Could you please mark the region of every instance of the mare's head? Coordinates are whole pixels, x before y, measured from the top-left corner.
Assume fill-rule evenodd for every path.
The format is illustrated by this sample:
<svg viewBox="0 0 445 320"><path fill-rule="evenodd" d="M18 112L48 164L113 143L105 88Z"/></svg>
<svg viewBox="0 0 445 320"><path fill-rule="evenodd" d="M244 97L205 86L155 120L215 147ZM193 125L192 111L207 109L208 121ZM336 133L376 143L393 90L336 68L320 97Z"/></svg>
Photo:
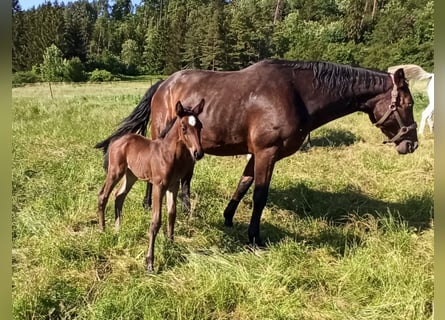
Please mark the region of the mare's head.
<svg viewBox="0 0 445 320"><path fill-rule="evenodd" d="M384 143L395 143L396 150L401 154L412 153L418 146L418 141L416 127L418 126L414 120L413 111L414 102L407 83L403 69L401 68L391 75L393 82L393 87L390 94L385 94L385 97L377 102L370 116L371 120L388 138Z"/></svg>
<svg viewBox="0 0 445 320"><path fill-rule="evenodd" d="M202 112L204 105L204 99L202 99L195 107L191 108L184 108L180 101L177 102L176 107L176 114L180 123L179 138L186 146L195 160L198 160L202 158L204 154L201 143L201 134L202 124L197 116Z"/></svg>

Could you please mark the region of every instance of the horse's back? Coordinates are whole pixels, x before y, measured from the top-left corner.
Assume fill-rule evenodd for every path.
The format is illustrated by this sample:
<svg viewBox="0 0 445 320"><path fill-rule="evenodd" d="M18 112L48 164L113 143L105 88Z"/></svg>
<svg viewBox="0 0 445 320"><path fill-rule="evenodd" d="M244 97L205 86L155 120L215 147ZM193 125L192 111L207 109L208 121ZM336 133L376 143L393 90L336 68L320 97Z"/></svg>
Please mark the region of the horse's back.
<svg viewBox="0 0 445 320"><path fill-rule="evenodd" d="M109 161L110 165L115 166L139 167L143 167L149 165L149 160L151 157L153 146L152 141L138 134L129 133L113 141L110 145L108 153L109 153ZM137 176L140 175L136 172L133 173Z"/></svg>
<svg viewBox="0 0 445 320"><path fill-rule="evenodd" d="M163 82L153 97L152 108L152 136L157 136L169 119L175 116L175 107L177 100L186 105L194 105L204 98L206 106L200 116L203 127L201 135L203 148L208 153L222 155L242 154L254 151L254 145L274 143L283 134L288 137L293 129L289 129L287 125L298 123L294 104L294 93L291 83L291 71L283 70L273 64L263 61L241 70L220 72L200 70L184 70L176 72Z"/></svg>

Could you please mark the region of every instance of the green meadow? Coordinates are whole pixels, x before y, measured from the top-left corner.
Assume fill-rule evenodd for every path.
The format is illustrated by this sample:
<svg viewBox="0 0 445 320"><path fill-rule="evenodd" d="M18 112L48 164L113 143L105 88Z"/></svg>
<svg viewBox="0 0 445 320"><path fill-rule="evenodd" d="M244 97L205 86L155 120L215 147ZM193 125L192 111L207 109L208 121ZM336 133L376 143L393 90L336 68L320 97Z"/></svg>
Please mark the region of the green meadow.
<svg viewBox="0 0 445 320"><path fill-rule="evenodd" d="M148 229L152 215L141 207L146 184L138 182L126 200L121 231L116 233L113 227L113 201L108 202L107 231L99 233L96 214L97 196L105 177L101 152L92 146L109 135L137 104L151 82L122 82L100 84L52 84L53 100L47 84L30 85L12 89L13 122L12 217L12 294L14 319L282 319L326 320L363 319L413 320L433 319L433 229L434 135L428 132L419 138L419 148L412 154L400 156L392 146L381 144L385 137L370 122L366 114L356 113L330 123L311 133L312 146L276 163L268 201L262 217L261 233L268 246L263 250L251 250L247 245L247 229L252 207L252 189L245 197L236 212L234 229L224 228L222 213L232 194L247 161L245 157L216 157L207 155L197 163L192 184L192 215L187 215L179 208L174 242L169 242L161 231L157 239L155 254L155 274L146 274L144 267L144 258L148 245ZM421 90L414 90L416 121L429 101Z"/></svg>

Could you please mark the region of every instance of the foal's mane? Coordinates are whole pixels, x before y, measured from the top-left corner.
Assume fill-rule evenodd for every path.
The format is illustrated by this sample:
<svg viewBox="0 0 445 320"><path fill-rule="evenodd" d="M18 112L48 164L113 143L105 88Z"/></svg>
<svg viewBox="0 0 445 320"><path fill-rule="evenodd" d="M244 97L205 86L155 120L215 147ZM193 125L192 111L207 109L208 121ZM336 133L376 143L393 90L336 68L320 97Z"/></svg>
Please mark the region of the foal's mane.
<svg viewBox="0 0 445 320"><path fill-rule="evenodd" d="M354 93L354 86L358 85L363 86L367 89L374 87L379 90L383 89L388 76L387 72L351 66L322 61L297 61L275 60L269 60L269 63L281 65L296 70L312 70L314 75L314 84L315 88L319 88L323 91L330 93L330 94L342 96L346 93Z"/></svg>

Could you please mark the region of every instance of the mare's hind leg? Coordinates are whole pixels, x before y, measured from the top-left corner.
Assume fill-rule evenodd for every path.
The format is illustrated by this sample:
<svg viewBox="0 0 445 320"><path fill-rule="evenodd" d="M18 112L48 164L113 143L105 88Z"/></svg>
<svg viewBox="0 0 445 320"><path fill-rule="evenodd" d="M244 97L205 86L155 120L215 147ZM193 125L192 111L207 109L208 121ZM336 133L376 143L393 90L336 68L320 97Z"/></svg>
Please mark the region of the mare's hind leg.
<svg viewBox="0 0 445 320"><path fill-rule="evenodd" d="M194 165L190 172L185 175L183 179L181 179L181 195L182 205L183 211L184 211L188 214L192 213L191 212L190 193L191 180L193 175L194 169Z"/></svg>
<svg viewBox="0 0 445 320"><path fill-rule="evenodd" d="M249 160L240 179L236 190L227 206L225 210L224 209L225 226L232 227L233 225L233 219L236 210L241 200L247 192L252 183L254 179L254 168L255 158L253 155Z"/></svg>
<svg viewBox="0 0 445 320"><path fill-rule="evenodd" d="M147 182L147 184L145 196L142 204L145 210L148 211L149 211L152 205L152 184L149 182Z"/></svg>
<svg viewBox="0 0 445 320"><path fill-rule="evenodd" d="M98 196L98 213L99 227L102 232L105 228L105 211L109 196L111 192L116 185L122 177L124 173L119 171L114 171L108 170L105 182Z"/></svg>
<svg viewBox="0 0 445 320"><path fill-rule="evenodd" d="M115 230L119 232L121 224L122 216L122 210L125 199L127 195L130 191L135 182L138 180L136 176L129 170L128 169L124 177L122 185L116 193L115 198Z"/></svg>
<svg viewBox="0 0 445 320"><path fill-rule="evenodd" d="M166 193L166 197L168 216L167 233L167 237L171 240L173 240L174 234L174 227L176 219L176 203L179 186L179 183L176 183L173 187L169 188Z"/></svg>

